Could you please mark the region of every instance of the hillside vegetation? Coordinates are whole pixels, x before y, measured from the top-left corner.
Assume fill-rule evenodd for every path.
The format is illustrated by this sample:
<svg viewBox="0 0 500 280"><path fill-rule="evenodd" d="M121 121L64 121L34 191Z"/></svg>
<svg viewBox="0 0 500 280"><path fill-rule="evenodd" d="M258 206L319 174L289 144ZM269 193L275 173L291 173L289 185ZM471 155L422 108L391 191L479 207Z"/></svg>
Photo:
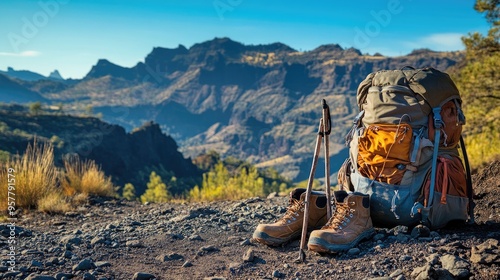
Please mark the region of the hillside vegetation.
<svg viewBox="0 0 500 280"><path fill-rule="evenodd" d="M467 119L467 124L464 128L465 140L471 163L474 169L500 157L500 41L500 13L499 1L491 0L477 0L474 8L479 12L483 13L491 27L487 35L475 33L463 38L466 49L466 56L456 75L457 84L462 94L464 109Z"/></svg>

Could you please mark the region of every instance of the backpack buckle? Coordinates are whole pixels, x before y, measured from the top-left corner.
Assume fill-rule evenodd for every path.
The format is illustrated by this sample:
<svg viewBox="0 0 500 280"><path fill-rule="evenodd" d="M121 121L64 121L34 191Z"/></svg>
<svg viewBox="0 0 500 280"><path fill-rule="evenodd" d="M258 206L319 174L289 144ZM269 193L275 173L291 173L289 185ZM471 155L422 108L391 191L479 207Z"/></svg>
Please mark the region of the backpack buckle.
<svg viewBox="0 0 500 280"><path fill-rule="evenodd" d="M440 129L444 126L444 122L443 122L440 114L441 110L441 107L436 107L432 109L433 113L433 115L434 125L435 129Z"/></svg>

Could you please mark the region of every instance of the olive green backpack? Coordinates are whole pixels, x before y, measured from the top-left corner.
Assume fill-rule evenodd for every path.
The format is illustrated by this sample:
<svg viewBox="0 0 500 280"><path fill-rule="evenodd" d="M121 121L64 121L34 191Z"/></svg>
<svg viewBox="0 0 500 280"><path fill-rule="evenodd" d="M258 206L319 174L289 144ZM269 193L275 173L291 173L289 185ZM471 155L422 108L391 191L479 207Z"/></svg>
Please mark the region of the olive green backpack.
<svg viewBox="0 0 500 280"><path fill-rule="evenodd" d="M472 192L472 185L466 151L461 134L462 127L465 123L465 118L461 108L461 100L459 92L449 75L432 68L417 69L406 67L400 70L386 70L369 74L359 86L357 93L357 102L360 112L354 120L354 125L346 137L346 143L349 147L349 157L339 171L339 184L342 188L369 194L371 198L371 216L375 225L386 226L404 225L411 226L422 223L432 228L439 228L454 220L474 222ZM462 149L461 156L458 147Z"/></svg>

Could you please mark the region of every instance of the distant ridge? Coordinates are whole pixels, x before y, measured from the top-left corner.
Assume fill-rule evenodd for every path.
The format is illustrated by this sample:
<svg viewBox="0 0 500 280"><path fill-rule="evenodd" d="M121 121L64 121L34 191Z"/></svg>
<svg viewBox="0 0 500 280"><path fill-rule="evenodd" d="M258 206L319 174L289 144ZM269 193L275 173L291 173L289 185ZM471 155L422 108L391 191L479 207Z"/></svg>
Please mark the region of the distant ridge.
<svg viewBox="0 0 500 280"><path fill-rule="evenodd" d="M43 80L58 80L63 81L65 80L61 75L58 70L55 70L47 77L38 73L26 70L15 70L11 67L7 67L7 71L4 71L0 70L0 74L3 74L9 77L29 82Z"/></svg>
<svg viewBox="0 0 500 280"><path fill-rule="evenodd" d="M9 103L20 103L20 104L32 102L38 102L36 101L45 102L49 100L43 98L40 94L29 89L20 84L4 74L0 74L0 102Z"/></svg>
<svg viewBox="0 0 500 280"><path fill-rule="evenodd" d="M64 79L61 75L58 70L54 70L54 71L50 73L48 77L49 79L60 80L64 80Z"/></svg>

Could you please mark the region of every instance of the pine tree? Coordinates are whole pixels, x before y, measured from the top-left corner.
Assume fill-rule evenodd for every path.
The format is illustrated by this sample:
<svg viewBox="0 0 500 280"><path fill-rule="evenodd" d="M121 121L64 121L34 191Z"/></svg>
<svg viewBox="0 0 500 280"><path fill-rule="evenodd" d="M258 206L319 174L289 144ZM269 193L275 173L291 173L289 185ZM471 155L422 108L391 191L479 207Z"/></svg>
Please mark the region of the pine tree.
<svg viewBox="0 0 500 280"><path fill-rule="evenodd" d="M166 184L162 180L160 176L153 171L150 175L150 180L147 184L147 188L145 192L141 197L141 201L144 203L149 202L165 202L169 201L171 197L169 193Z"/></svg>
<svg viewBox="0 0 500 280"><path fill-rule="evenodd" d="M499 85L500 61L500 13L499 0L477 0L474 9L483 14L490 25L489 34L483 35L477 32L461 38L466 48L466 58L463 66L458 74L457 85L461 93L464 111L467 118L467 124L464 128L465 141L472 166L478 166L484 163L500 157L500 113L498 109L500 105L500 89Z"/></svg>
<svg viewBox="0 0 500 280"><path fill-rule="evenodd" d="M38 102L31 103L29 106L29 110L31 114L35 115L39 115L42 110L42 106L41 102L37 101Z"/></svg>
<svg viewBox="0 0 500 280"><path fill-rule="evenodd" d="M136 198L136 193L135 188L131 183L127 183L127 185L126 183L123 189L122 196L122 197L130 201L135 200Z"/></svg>

